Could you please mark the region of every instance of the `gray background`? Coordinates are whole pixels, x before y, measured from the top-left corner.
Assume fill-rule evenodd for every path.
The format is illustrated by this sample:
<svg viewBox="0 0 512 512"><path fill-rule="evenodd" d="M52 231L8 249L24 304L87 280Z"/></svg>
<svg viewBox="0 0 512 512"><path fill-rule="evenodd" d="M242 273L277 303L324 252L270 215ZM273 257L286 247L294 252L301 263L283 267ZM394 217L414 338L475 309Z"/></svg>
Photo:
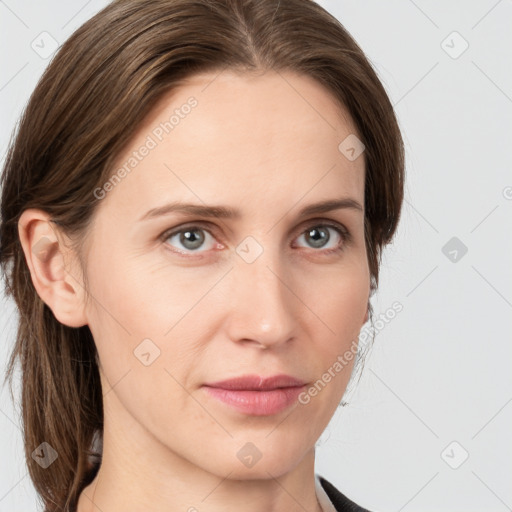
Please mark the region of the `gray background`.
<svg viewBox="0 0 512 512"><path fill-rule="evenodd" d="M319 2L339 19L359 43L375 67L394 104L403 131L407 154L407 180L403 216L397 237L384 255L379 293L373 300L376 318L398 300L404 309L378 333L359 386L346 396L351 405L340 409L318 442L317 471L359 504L375 511L503 511L512 509L512 378L511 374L512 280L512 69L512 0L497 1L327 0ZM3 159L13 126L48 61L30 47L45 31L61 44L77 27L108 3L104 0L38 1L0 0L0 106L1 110L0 153ZM23 459L23 449L18 413L13 407L6 387L0 393L0 512L40 510ZM12 344L16 317L12 303L2 297L0 333L0 367L3 371ZM462 256L462 243L468 251Z"/></svg>

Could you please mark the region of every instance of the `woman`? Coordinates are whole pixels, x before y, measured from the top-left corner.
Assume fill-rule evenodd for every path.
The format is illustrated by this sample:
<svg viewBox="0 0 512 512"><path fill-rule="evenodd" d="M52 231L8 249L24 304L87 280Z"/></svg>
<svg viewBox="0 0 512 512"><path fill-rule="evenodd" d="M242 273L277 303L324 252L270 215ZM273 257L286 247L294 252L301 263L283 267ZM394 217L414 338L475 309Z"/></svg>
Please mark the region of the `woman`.
<svg viewBox="0 0 512 512"><path fill-rule="evenodd" d="M21 363L25 452L30 475L47 511L192 510L296 511L364 510L314 471L315 444L342 399L353 370L359 330L372 314L370 298L377 288L382 248L392 240L399 220L403 195L404 153L399 127L387 94L361 49L337 20L311 0L115 0L75 32L54 57L32 95L7 156L2 178L1 260L7 290L13 297L21 315L7 376L11 378L16 360Z"/></svg>

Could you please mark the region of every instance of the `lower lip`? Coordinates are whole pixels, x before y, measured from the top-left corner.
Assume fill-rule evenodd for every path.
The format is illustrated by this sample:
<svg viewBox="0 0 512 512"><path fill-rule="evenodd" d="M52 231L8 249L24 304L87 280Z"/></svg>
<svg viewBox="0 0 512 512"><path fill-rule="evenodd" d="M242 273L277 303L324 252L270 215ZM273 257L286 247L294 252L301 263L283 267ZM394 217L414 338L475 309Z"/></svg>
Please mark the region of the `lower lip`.
<svg viewBox="0 0 512 512"><path fill-rule="evenodd" d="M245 390L233 390L204 386L204 389L213 397L237 409L243 413L260 416L276 414L283 411L292 405L297 399L306 386L281 388L263 391Z"/></svg>

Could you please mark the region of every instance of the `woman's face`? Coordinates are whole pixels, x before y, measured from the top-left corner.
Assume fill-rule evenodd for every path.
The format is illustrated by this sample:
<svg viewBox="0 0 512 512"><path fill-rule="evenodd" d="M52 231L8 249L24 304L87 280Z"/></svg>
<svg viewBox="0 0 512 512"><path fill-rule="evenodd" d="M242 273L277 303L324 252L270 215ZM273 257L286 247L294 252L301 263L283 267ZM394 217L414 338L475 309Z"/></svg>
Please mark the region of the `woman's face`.
<svg viewBox="0 0 512 512"><path fill-rule="evenodd" d="M95 193L100 203L88 238L87 269L91 299L85 313L99 353L104 397L105 431L130 441L138 458L154 450L159 461L180 460L222 477L230 473L231 478L260 478L281 475L295 467L312 449L339 404L352 371L355 342L366 317L370 283L364 235L364 152L359 158L355 127L346 111L340 111L327 91L310 78L290 73L267 73L258 77L224 72L198 75L162 99L146 119L111 173L117 176ZM282 391L224 391L204 385L248 375L266 378L286 374L305 384L301 389ZM300 212L319 203L351 199L354 204L325 211ZM205 212L179 205L194 204Z"/></svg>

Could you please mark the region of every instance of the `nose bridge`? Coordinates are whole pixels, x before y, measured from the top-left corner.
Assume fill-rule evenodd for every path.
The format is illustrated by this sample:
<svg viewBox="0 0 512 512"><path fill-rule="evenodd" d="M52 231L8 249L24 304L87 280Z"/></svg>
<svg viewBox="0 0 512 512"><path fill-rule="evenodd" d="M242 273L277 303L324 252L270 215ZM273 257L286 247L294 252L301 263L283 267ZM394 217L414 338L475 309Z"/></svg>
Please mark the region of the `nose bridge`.
<svg viewBox="0 0 512 512"><path fill-rule="evenodd" d="M237 255L235 259L233 281L235 288L232 293L236 294L235 307L233 311L235 330L232 334L236 338L252 339L266 345L271 345L284 342L292 336L294 327L294 310L296 306L293 302L293 295L287 287L288 273L284 270L283 259L278 246L265 246L250 236L237 246Z"/></svg>

